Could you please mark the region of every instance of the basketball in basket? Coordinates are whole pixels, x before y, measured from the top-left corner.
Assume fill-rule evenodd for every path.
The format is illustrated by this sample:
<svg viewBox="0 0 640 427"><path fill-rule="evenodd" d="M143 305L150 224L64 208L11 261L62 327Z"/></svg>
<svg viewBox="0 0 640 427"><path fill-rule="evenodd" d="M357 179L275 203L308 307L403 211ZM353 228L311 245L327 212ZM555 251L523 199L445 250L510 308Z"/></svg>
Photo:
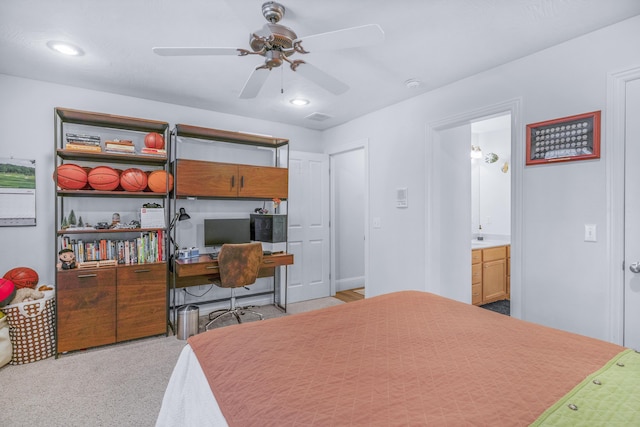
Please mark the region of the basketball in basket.
<svg viewBox="0 0 640 427"><path fill-rule="evenodd" d="M8 271L3 277L13 283L17 289L24 288L35 288L39 281L39 277L36 271L30 268L26 267L17 267Z"/></svg>
<svg viewBox="0 0 640 427"><path fill-rule="evenodd" d="M87 172L81 167L71 163L59 165L54 173L54 179L59 187L62 189L73 190L78 190L84 188L87 183Z"/></svg>
<svg viewBox="0 0 640 427"><path fill-rule="evenodd" d="M167 186L167 172L163 170L158 170L150 173L148 177L148 188L153 192L157 192L162 193L171 191L173 188L173 177L169 172L168 177L168 189Z"/></svg>
<svg viewBox="0 0 640 427"><path fill-rule="evenodd" d="M144 141L145 146L148 148L163 149L165 144L163 136L158 133L153 132L146 135Z"/></svg>
<svg viewBox="0 0 640 427"><path fill-rule="evenodd" d="M120 184L122 188L126 191L135 192L140 192L145 190L147 186L148 181L147 176L145 172L137 168L131 168L123 171L120 176Z"/></svg>
<svg viewBox="0 0 640 427"><path fill-rule="evenodd" d="M115 190L120 184L120 174L114 169L107 166L97 166L90 171L88 175L88 181L90 185L94 190L107 191Z"/></svg>

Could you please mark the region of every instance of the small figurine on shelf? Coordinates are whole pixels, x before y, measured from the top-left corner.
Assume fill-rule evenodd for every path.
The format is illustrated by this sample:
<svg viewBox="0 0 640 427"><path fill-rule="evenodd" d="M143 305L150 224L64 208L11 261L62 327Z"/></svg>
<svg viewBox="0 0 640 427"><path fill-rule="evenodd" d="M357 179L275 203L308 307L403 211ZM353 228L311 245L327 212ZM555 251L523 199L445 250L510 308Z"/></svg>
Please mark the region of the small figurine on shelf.
<svg viewBox="0 0 640 427"><path fill-rule="evenodd" d="M73 250L69 249L70 248L66 248L59 251L59 260L60 262L58 266L63 270L67 270L76 268L75 256Z"/></svg>
<svg viewBox="0 0 640 427"><path fill-rule="evenodd" d="M65 229L69 228L69 226L68 221L66 216L64 216L61 225L61 229Z"/></svg>
<svg viewBox="0 0 640 427"><path fill-rule="evenodd" d="M80 228L84 228L85 226L85 225L81 216L79 216L78 219L78 227Z"/></svg>
<svg viewBox="0 0 640 427"><path fill-rule="evenodd" d="M111 228L119 228L120 222L121 221L120 214L118 213L113 213L112 218Z"/></svg>

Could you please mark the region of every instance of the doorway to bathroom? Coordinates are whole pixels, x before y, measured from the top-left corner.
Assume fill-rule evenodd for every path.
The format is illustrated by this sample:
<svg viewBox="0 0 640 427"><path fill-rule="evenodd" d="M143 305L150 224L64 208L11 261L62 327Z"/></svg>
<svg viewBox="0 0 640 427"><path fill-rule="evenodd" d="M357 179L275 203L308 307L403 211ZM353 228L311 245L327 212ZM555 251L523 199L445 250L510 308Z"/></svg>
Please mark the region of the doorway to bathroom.
<svg viewBox="0 0 640 427"><path fill-rule="evenodd" d="M522 204L521 191L522 167L517 160L512 164L511 159L519 159L523 154L522 134L516 130L521 118L521 99L514 99L503 103L489 106L429 124L427 128L427 143L425 153L427 157L425 258L426 270L426 290L449 298L468 303L472 303L471 245L474 232L482 222L485 234L503 234L509 237L511 261L511 315L520 317L521 299L520 278L522 224L518 219ZM486 164L494 168L490 172L502 175L506 185L504 191L509 210L509 225L504 224L496 213L485 213L482 209L472 208L472 168L470 164L470 153L472 142L478 142L477 137L472 137L472 124L502 117L509 125L508 130L502 130L508 137L509 151L498 152L500 146L492 146L487 138L486 154L493 153L498 157L494 162ZM483 194L479 193L480 202L484 207ZM507 173L501 172L506 163ZM482 186L483 172L478 187ZM486 225L488 215L490 224ZM484 164L484 152L481 160ZM492 196L487 196L488 203Z"/></svg>

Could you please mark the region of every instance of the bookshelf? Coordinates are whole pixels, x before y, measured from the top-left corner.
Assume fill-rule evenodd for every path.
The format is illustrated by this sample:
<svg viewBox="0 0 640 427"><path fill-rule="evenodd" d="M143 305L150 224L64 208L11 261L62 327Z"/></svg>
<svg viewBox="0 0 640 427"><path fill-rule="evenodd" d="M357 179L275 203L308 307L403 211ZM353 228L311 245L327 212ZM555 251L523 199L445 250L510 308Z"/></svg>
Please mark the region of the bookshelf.
<svg viewBox="0 0 640 427"><path fill-rule="evenodd" d="M56 354L167 333L168 317L167 297L168 257L167 248L169 216L169 188L171 180L169 166L169 125L165 122L55 107L54 185L55 189L55 244L54 255L56 259ZM141 180L139 191L126 191L118 184L111 190L93 189L91 181L79 189L66 187L57 172L62 165L78 165L91 177L91 171L100 166L116 172L109 178L117 182L123 171L134 168L145 173L139 175L148 178L152 172L163 171L166 181L166 191L150 191ZM140 228L140 212L145 205L164 209L164 227ZM145 137L152 133L160 134L167 143L167 155L144 154ZM57 262L61 250L74 253L74 264ZM112 152L107 149L124 145L129 152Z"/></svg>

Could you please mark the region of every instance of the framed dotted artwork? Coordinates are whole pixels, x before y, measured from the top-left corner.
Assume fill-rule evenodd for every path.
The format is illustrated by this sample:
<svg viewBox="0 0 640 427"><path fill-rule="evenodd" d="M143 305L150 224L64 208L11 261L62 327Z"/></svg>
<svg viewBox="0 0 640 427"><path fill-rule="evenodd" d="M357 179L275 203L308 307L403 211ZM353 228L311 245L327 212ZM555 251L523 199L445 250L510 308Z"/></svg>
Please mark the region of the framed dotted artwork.
<svg viewBox="0 0 640 427"><path fill-rule="evenodd" d="M526 128L527 145L526 150L526 165L531 165L591 159L600 158L600 123L601 111L588 113L536 123L528 124Z"/></svg>

